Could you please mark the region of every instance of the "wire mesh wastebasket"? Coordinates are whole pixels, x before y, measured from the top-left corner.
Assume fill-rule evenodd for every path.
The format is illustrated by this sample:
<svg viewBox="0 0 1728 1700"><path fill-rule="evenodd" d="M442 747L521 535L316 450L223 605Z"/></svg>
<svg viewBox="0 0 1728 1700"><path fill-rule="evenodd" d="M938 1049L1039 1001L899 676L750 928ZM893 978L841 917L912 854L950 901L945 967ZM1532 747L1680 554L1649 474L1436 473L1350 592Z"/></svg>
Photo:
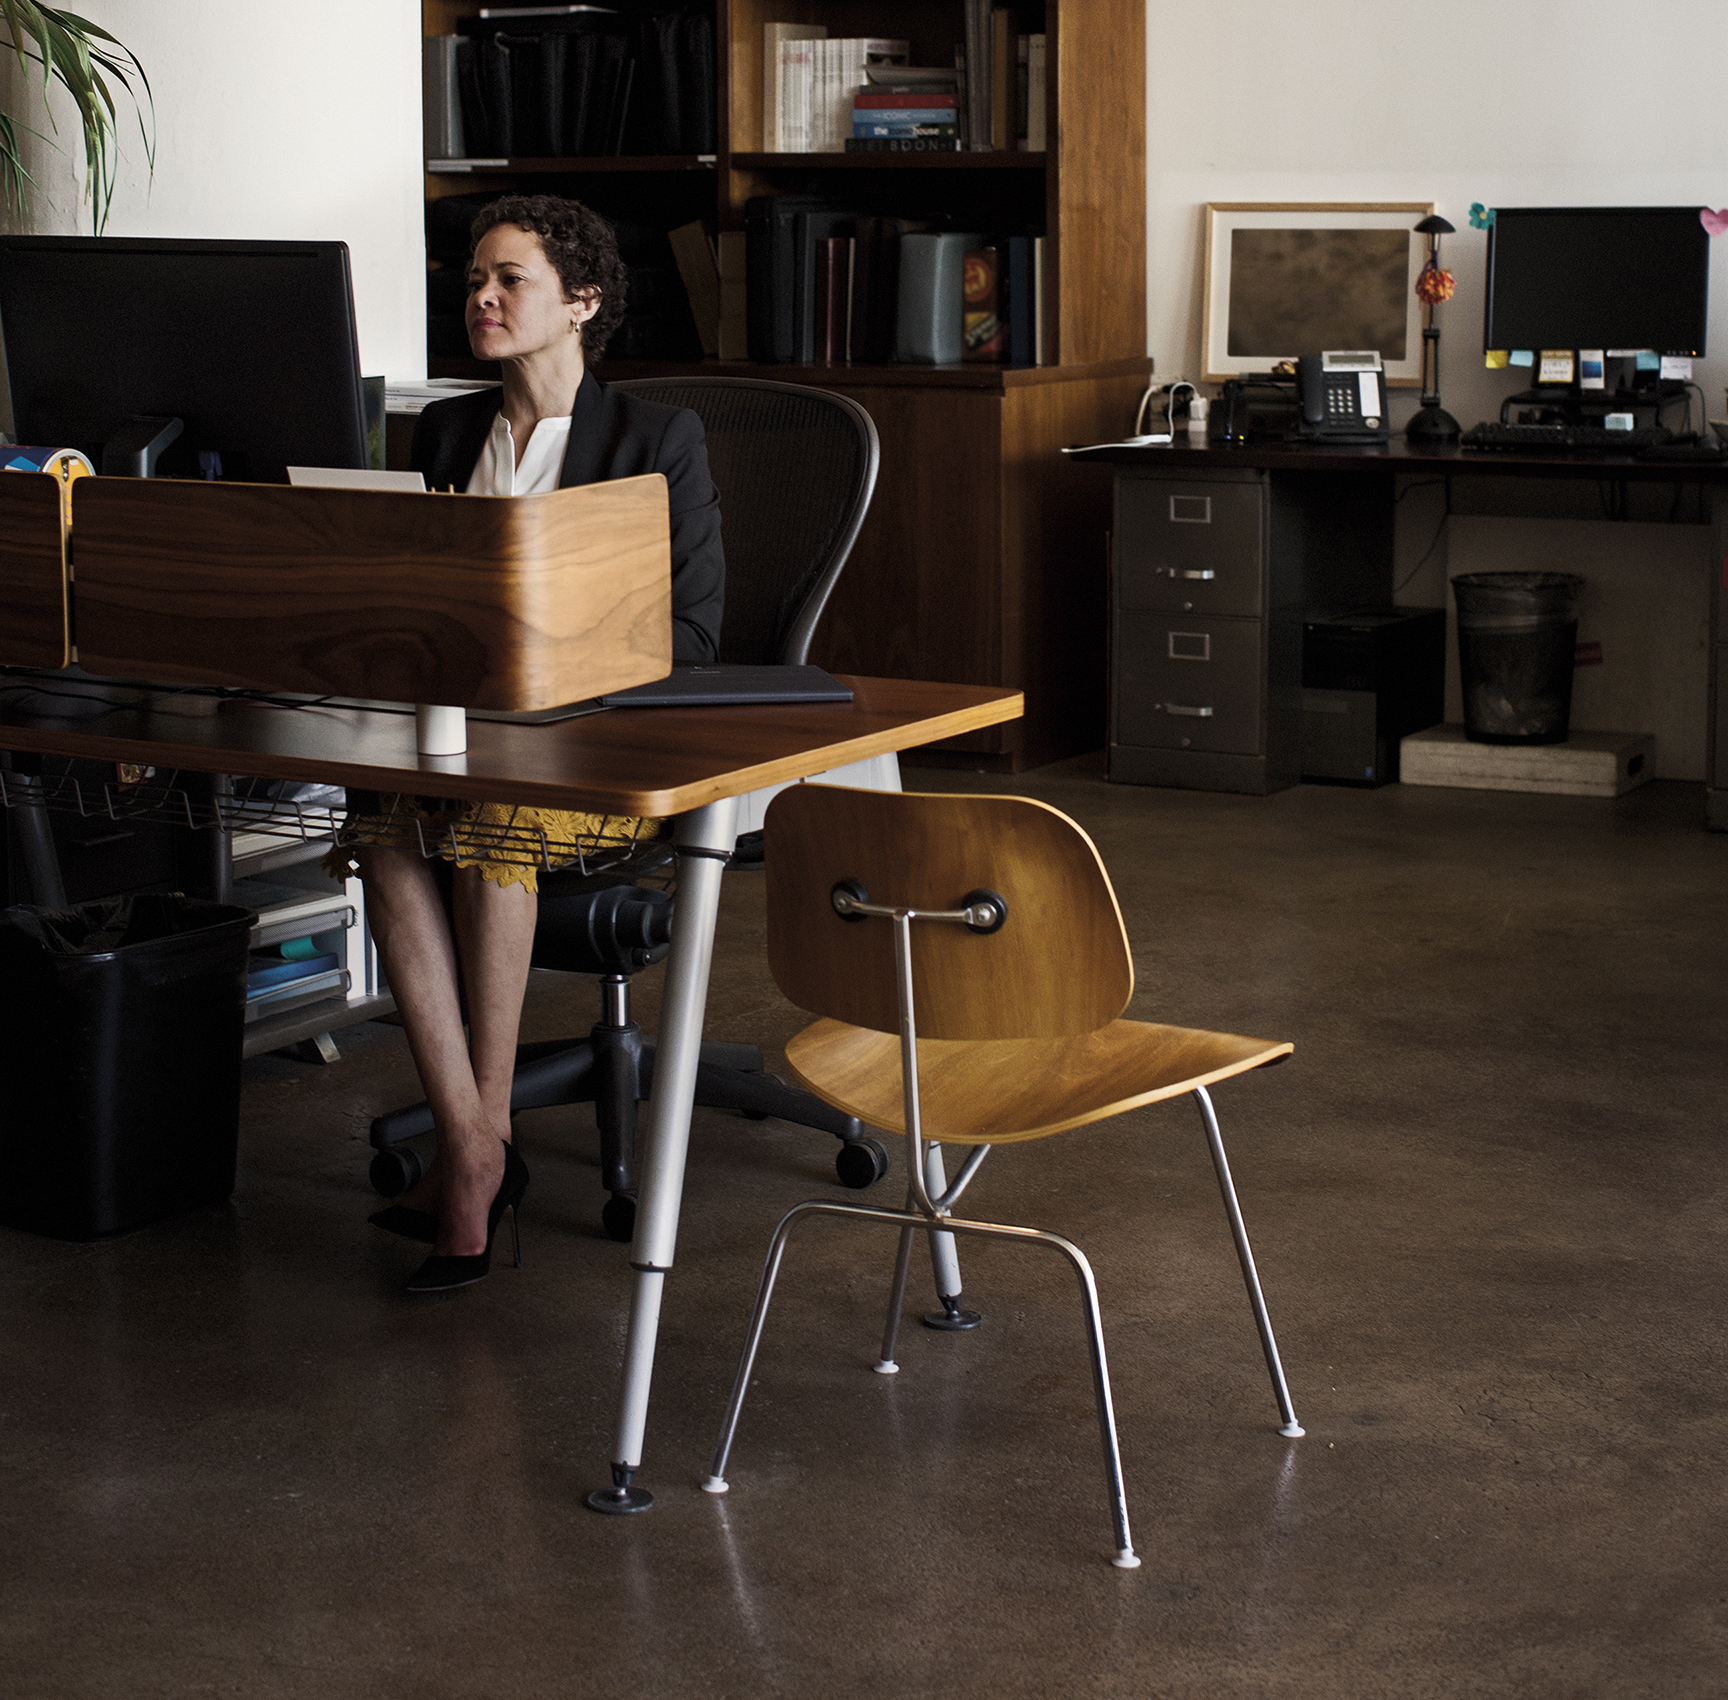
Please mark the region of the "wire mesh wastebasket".
<svg viewBox="0 0 1728 1700"><path fill-rule="evenodd" d="M1450 580L1455 592L1465 731L1471 741L1503 745L1538 745L1564 742L1568 736L1577 635L1577 598L1585 580L1574 574L1497 572L1460 575Z"/></svg>

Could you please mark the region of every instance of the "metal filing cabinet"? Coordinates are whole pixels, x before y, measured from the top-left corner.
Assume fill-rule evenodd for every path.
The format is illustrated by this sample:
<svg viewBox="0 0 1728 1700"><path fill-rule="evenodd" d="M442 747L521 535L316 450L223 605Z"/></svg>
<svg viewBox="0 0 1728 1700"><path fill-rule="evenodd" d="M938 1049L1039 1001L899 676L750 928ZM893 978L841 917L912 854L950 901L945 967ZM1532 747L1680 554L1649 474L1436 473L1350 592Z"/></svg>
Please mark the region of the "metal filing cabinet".
<svg viewBox="0 0 1728 1700"><path fill-rule="evenodd" d="M1116 481L1112 607L1109 778L1114 781L1262 794L1296 783L1300 770L1301 609L1295 584L1281 584L1274 545L1275 514L1269 475L1259 469L1197 470L1177 474L1121 468Z"/></svg>

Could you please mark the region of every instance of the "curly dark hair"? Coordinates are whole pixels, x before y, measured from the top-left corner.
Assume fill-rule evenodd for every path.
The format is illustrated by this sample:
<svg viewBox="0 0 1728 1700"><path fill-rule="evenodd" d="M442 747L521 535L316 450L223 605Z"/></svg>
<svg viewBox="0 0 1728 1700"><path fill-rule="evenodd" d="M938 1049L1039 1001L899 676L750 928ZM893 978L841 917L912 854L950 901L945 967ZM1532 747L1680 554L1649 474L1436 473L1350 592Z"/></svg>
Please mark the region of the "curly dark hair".
<svg viewBox="0 0 1728 1700"><path fill-rule="evenodd" d="M579 327L584 355L597 361L623 317L628 279L611 224L578 201L548 195L506 196L484 207L470 228L470 258L487 232L499 224L512 223L538 237L545 255L560 277L566 299L572 300L585 291L597 291L600 299L596 313Z"/></svg>

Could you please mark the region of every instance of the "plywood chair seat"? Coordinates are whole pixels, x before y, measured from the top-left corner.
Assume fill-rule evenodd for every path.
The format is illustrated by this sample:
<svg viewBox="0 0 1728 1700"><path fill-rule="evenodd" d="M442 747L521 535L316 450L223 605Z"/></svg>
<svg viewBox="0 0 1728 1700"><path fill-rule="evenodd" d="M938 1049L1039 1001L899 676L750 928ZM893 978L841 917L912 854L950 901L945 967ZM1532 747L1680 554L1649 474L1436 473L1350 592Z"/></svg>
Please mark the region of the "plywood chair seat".
<svg viewBox="0 0 1728 1700"><path fill-rule="evenodd" d="M922 1132L926 1139L969 1146L1027 1141L1074 1129L1152 1102L1178 1097L1292 1054L1291 1043L1121 1019L1086 1034L1053 1038L975 1041L921 1039L917 1050ZM786 1047L787 1062L801 1083L818 1096L870 1126L905 1134L904 1096L899 1036L824 1018L802 1031Z"/></svg>

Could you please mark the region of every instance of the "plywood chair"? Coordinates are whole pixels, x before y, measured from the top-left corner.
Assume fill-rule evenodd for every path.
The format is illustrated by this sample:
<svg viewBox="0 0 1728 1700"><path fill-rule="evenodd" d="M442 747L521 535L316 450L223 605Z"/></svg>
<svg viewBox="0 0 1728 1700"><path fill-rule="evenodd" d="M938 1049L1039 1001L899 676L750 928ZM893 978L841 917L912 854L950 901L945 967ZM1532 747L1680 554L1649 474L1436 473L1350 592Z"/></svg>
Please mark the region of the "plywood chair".
<svg viewBox="0 0 1728 1700"><path fill-rule="evenodd" d="M1080 1279L1095 1384L1118 1567L1138 1566L1131 1542L1095 1281L1084 1253L1060 1233L959 1218L953 1208L993 1146L1050 1137L1158 1100L1190 1094L1197 1100L1286 1437L1300 1436L1208 1090L1217 1081L1284 1059L1292 1044L1120 1019L1133 991L1132 961L1114 893L1094 845L1075 823L1051 807L1015 796L899 795L804 784L778 796L766 814L769 960L785 996L823 1017L788 1043L787 1061L810 1091L851 1115L908 1139L909 1194L904 1209L817 1200L795 1205L775 1230L706 1490L719 1493L783 1254L792 1228L813 1214L856 1217L897 1227L901 1237L878 1371L891 1374L914 1235L974 1234L1051 1247L1067 1259ZM952 1185L932 1184L931 1154L941 1143L971 1147Z"/></svg>

